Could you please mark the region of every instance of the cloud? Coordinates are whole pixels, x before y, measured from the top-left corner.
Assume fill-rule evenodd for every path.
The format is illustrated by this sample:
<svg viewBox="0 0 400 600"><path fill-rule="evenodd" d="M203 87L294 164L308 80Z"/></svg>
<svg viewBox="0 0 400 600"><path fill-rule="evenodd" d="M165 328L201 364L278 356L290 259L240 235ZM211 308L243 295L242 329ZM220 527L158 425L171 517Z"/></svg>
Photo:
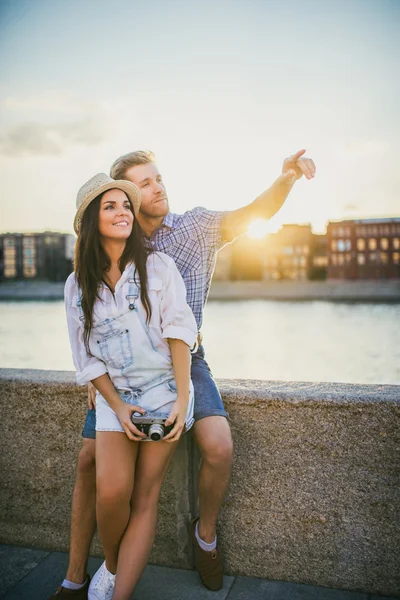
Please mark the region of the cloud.
<svg viewBox="0 0 400 600"><path fill-rule="evenodd" d="M22 98L11 96L0 102L0 106L3 125L0 124L0 155L9 157L34 156L54 156L63 154L71 148L98 146L106 141L111 144L120 139L135 137L133 133L143 130L142 120L132 99L127 97L112 98L111 100L86 99L69 90L44 90Z"/></svg>
<svg viewBox="0 0 400 600"><path fill-rule="evenodd" d="M19 124L0 133L0 154L7 156L23 156L58 155L62 154L72 146L80 145L89 146L94 146L103 142L107 137L105 129L99 120L87 117L82 120L57 124L46 124L35 122L27 122Z"/></svg>
<svg viewBox="0 0 400 600"><path fill-rule="evenodd" d="M1 107L14 112L37 112L46 114L50 113L60 113L80 110L82 107L75 93L69 90L45 90L37 92L25 97L8 96L1 101Z"/></svg>

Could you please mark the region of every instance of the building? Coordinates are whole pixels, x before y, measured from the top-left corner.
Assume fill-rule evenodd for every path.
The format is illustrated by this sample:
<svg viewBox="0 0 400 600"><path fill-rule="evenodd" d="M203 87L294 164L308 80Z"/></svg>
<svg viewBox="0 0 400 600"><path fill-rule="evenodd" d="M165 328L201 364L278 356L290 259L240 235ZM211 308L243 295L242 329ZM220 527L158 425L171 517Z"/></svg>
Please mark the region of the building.
<svg viewBox="0 0 400 600"><path fill-rule="evenodd" d="M317 235L312 232L311 225L285 224L277 233L269 235L266 241L264 257L263 280L291 280L324 279L326 275L327 260L326 255L326 235Z"/></svg>
<svg viewBox="0 0 400 600"><path fill-rule="evenodd" d="M54 232L46 232L42 233L10 233L0 234L0 281L31 279L39 279L53 281L64 281L73 270L72 262L74 241L75 239L73 235Z"/></svg>
<svg viewBox="0 0 400 600"><path fill-rule="evenodd" d="M328 223L327 233L328 279L364 280L383 279L400 279L400 218L387 218L385 219L373 219L351 220Z"/></svg>
<svg viewBox="0 0 400 600"><path fill-rule="evenodd" d="M289 280L326 279L327 273L326 234L314 234L309 225L285 224L278 232L259 239L244 235L225 247L218 253L216 267L214 275L214 280Z"/></svg>

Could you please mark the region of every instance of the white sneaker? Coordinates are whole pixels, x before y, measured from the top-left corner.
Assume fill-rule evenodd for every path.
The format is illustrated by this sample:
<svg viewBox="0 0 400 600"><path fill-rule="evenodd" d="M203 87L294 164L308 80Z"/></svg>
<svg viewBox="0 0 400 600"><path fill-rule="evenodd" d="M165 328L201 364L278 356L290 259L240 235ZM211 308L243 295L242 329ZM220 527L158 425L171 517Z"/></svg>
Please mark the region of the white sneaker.
<svg viewBox="0 0 400 600"><path fill-rule="evenodd" d="M115 576L107 570L105 560L102 565L94 575L90 583L88 591L88 600L112 600L113 593L115 584Z"/></svg>

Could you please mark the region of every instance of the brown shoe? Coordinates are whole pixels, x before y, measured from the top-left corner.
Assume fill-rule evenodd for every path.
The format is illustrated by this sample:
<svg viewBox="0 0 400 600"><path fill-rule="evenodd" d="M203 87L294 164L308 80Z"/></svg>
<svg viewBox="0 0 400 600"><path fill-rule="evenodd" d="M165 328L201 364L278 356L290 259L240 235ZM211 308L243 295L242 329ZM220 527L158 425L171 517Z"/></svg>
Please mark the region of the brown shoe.
<svg viewBox="0 0 400 600"><path fill-rule="evenodd" d="M50 596L48 600L88 600L88 592L90 581L90 577L87 573L85 585L83 587L77 590L72 590L59 585L55 593Z"/></svg>
<svg viewBox="0 0 400 600"><path fill-rule="evenodd" d="M199 573L201 581L205 587L212 591L219 591L223 586L223 570L221 556L217 549L210 551L211 552L205 551L199 546L195 533L196 523L200 519L196 518L189 524L189 532L195 551L195 559L196 567Z"/></svg>

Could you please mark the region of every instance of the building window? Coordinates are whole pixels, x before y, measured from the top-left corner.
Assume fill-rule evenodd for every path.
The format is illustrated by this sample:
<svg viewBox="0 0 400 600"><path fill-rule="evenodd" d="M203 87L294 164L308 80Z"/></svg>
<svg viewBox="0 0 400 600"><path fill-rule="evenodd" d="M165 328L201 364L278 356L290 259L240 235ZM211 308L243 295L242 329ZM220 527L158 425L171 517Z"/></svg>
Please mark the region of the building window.
<svg viewBox="0 0 400 600"><path fill-rule="evenodd" d="M350 253L346 253L345 255L346 263L350 263L351 261L351 255Z"/></svg>
<svg viewBox="0 0 400 600"><path fill-rule="evenodd" d="M332 251L336 251L337 249L337 244L336 240L332 240L331 243L331 249Z"/></svg>
<svg viewBox="0 0 400 600"><path fill-rule="evenodd" d="M36 274L36 268L33 266L24 266L23 271L24 276L27 277L34 277Z"/></svg>
<svg viewBox="0 0 400 600"><path fill-rule="evenodd" d="M380 243L382 251L383 250L387 250L389 246L389 243L387 238L381 238Z"/></svg>
<svg viewBox="0 0 400 600"><path fill-rule="evenodd" d="M347 239L345 243L346 249L348 251L352 250L351 249L351 240L349 239Z"/></svg>
<svg viewBox="0 0 400 600"><path fill-rule="evenodd" d="M339 237L343 237L344 235L344 231L343 227L340 227L338 230L338 235Z"/></svg>
<svg viewBox="0 0 400 600"><path fill-rule="evenodd" d="M360 251L364 251L365 249L365 240L366 239L361 238L357 239L357 249Z"/></svg>
<svg viewBox="0 0 400 600"><path fill-rule="evenodd" d="M365 255L363 254L358 254L357 257L357 263L360 265L364 265L365 263Z"/></svg>
<svg viewBox="0 0 400 600"><path fill-rule="evenodd" d="M16 248L14 247L7 247L5 248L4 249L4 257L15 258L16 254Z"/></svg>
<svg viewBox="0 0 400 600"><path fill-rule="evenodd" d="M387 264L388 262L388 254L385 252L381 252L380 255L380 262L383 264Z"/></svg>
<svg viewBox="0 0 400 600"><path fill-rule="evenodd" d="M368 241L368 246L370 250L376 250L377 248L377 240L374 238L370 238Z"/></svg>
<svg viewBox="0 0 400 600"><path fill-rule="evenodd" d="M345 240L339 239L337 243L337 248L339 252L344 252L346 248Z"/></svg>
<svg viewBox="0 0 400 600"><path fill-rule="evenodd" d="M313 259L313 265L317 267L326 267L327 265L327 257L323 256L315 256Z"/></svg>
<svg viewBox="0 0 400 600"><path fill-rule="evenodd" d="M398 252L394 252L392 256L393 264L400 264L400 253Z"/></svg>
<svg viewBox="0 0 400 600"><path fill-rule="evenodd" d="M369 252L369 262L374 263L376 262L377 258L377 254L375 252L371 252L370 254Z"/></svg>
<svg viewBox="0 0 400 600"><path fill-rule="evenodd" d="M35 241L33 237L24 237L22 240L23 247L26 248L30 247L28 248L34 247L35 243Z"/></svg>
<svg viewBox="0 0 400 600"><path fill-rule="evenodd" d="M343 254L339 254L338 257L338 263L339 265L343 265L344 263L344 256Z"/></svg>
<svg viewBox="0 0 400 600"><path fill-rule="evenodd" d="M331 259L332 265L336 265L337 263L337 255L335 254L334 253L331 257Z"/></svg>
<svg viewBox="0 0 400 600"><path fill-rule="evenodd" d="M16 277L16 270L15 266L6 266L4 270L4 274L5 278L11 278Z"/></svg>
<svg viewBox="0 0 400 600"><path fill-rule="evenodd" d="M400 238L395 237L397 238L393 238L392 243L393 245L393 249L398 250L400 249Z"/></svg>
<svg viewBox="0 0 400 600"><path fill-rule="evenodd" d="M15 247L15 239L11 238L5 238L4 241L4 246L7 248Z"/></svg>

